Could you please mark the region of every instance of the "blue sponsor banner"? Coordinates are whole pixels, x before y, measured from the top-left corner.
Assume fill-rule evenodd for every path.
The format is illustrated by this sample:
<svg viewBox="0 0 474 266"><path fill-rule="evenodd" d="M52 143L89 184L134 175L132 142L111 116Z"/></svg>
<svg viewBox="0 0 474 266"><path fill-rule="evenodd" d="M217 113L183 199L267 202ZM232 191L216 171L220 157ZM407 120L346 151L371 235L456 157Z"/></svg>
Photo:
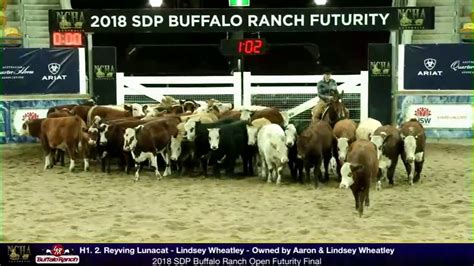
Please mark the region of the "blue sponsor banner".
<svg viewBox="0 0 474 266"><path fill-rule="evenodd" d="M0 264L9 265L14 263L33 264L106 265L296 265L355 266L379 265L392 266L447 265L472 265L474 260L474 245L470 244L125 244L121 243L113 244L45 244L7 243L1 245Z"/></svg>
<svg viewBox="0 0 474 266"><path fill-rule="evenodd" d="M472 129L473 119L472 106L473 96L463 95L454 95L450 96L444 95L406 95L397 97L397 125L401 125L404 122L412 118L416 118L424 127L428 138L470 138L474 137Z"/></svg>
<svg viewBox="0 0 474 266"><path fill-rule="evenodd" d="M474 88L474 57L473 59L474 44L469 44L458 43L454 44L439 44L407 45L404 46L404 79L403 83L404 89L411 90L470 90Z"/></svg>
<svg viewBox="0 0 474 266"><path fill-rule="evenodd" d="M22 100L0 101L0 144L9 143L28 143L39 141L35 138L27 136L20 136L21 125L27 120L41 118L45 118L47 114L48 109L55 106L61 105L80 104L85 102L87 100L81 99L73 99L69 100Z"/></svg>
<svg viewBox="0 0 474 266"><path fill-rule="evenodd" d="M0 49L3 60L3 64L0 69L0 81L3 82L3 95L36 94L80 93L79 72L79 49L48 49L16 48Z"/></svg>

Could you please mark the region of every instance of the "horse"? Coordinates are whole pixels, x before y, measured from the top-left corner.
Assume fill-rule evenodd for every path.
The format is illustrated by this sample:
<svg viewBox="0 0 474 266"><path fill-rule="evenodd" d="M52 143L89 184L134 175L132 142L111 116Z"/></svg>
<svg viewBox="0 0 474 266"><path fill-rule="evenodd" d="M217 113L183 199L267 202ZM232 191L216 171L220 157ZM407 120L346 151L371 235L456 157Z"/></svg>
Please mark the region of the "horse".
<svg viewBox="0 0 474 266"><path fill-rule="evenodd" d="M343 102L342 100L344 93L342 90L341 94L335 93L330 101L328 105L323 112L321 116L321 120L328 122L333 129L334 125L340 120L347 118L349 118L349 110L345 107Z"/></svg>

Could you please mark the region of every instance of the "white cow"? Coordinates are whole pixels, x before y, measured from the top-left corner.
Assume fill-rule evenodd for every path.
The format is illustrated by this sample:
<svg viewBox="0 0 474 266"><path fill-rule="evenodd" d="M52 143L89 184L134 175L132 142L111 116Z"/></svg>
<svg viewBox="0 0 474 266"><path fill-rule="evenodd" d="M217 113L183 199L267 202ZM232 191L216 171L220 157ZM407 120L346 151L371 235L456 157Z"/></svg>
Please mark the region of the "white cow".
<svg viewBox="0 0 474 266"><path fill-rule="evenodd" d="M257 142L261 163L261 177L267 177L267 182L271 183L272 179L277 178L276 184L281 184L281 172L283 169L285 164L288 163L288 150L286 144L286 138L285 133L282 128L278 125L274 124L270 124L264 126L259 130L257 138Z"/></svg>
<svg viewBox="0 0 474 266"><path fill-rule="evenodd" d="M371 135L380 127L382 126L381 122L372 118L369 118L365 120L360 122L356 130L356 139L359 140L359 139L370 140Z"/></svg>
<svg viewBox="0 0 474 266"><path fill-rule="evenodd" d="M252 121L250 125L246 125L247 132L248 138L248 145L252 146L257 144L257 135L260 128L271 123L268 119L264 118L260 118L253 121Z"/></svg>

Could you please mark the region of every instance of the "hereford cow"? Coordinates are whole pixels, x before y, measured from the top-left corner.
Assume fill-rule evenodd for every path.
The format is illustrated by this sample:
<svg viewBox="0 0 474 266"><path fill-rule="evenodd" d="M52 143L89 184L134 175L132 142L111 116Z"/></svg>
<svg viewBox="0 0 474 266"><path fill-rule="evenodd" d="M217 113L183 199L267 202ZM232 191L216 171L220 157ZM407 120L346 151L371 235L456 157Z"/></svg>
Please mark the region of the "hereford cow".
<svg viewBox="0 0 474 266"><path fill-rule="evenodd" d="M394 174L398 160L399 155L403 152L403 142L400 136L398 129L394 127L389 125L385 125L377 129L371 137L371 142L374 143L377 149L377 157L379 161L379 166L380 172L379 177L377 181L376 189L380 190L382 186L381 183L381 177L388 178L390 186L394 184L393 179Z"/></svg>
<svg viewBox="0 0 474 266"><path fill-rule="evenodd" d="M125 170L128 174L130 167L131 159L128 153L123 150L124 140L124 133L127 128L132 128L146 123L150 121L147 121L134 119L124 120L121 119L117 121L101 122L97 129L99 133L98 147L98 151L100 155L102 164L102 171L105 172L107 168L107 173L110 173L110 158L118 158L120 163L119 164L120 169ZM91 127L89 131L93 130Z"/></svg>
<svg viewBox="0 0 474 266"><path fill-rule="evenodd" d="M333 131L337 139L337 145L339 158L337 158L341 163L345 161L347 153L348 148L351 143L356 140L356 130L357 126L355 122L349 119L344 119L338 121L335 125Z"/></svg>
<svg viewBox="0 0 474 266"><path fill-rule="evenodd" d="M165 160L166 168L164 172L164 176L171 174L168 149L172 136L177 134L177 121L169 119L161 119L159 120L151 121L143 125L140 125L134 128L126 128L124 135L124 143L123 147L124 151L131 152L132 156L136 163L135 181L138 181L141 167L140 163L148 159L151 161L151 165L155 168L155 176L159 179L161 179L161 175L158 169L157 154L160 153Z"/></svg>
<svg viewBox="0 0 474 266"><path fill-rule="evenodd" d="M248 122L242 121L236 121L229 124L225 124L216 128L208 127L209 141L210 149L215 152L213 154L217 160L224 161L226 169L226 174L232 176L234 175L235 162L239 155L241 156L243 164L243 172L244 176L251 175L253 176L253 170L252 153L254 149L248 145L248 138L246 126ZM218 169L218 164L216 164L216 169Z"/></svg>
<svg viewBox="0 0 474 266"><path fill-rule="evenodd" d="M84 171L87 171L89 167L89 161L82 147L87 147L87 141L84 137L83 133L86 129L86 126L83 120L77 116L68 116L70 117L48 118L43 121L41 125L40 141L45 153L45 169L52 167L51 155L53 150L56 149L67 151L70 158L70 165L69 170L73 171L75 164L76 154L79 150L84 160Z"/></svg>
<svg viewBox="0 0 474 266"><path fill-rule="evenodd" d="M93 106L89 111L87 117L87 123L89 126L93 124L93 119L97 116L105 120L111 120L120 118L131 117L144 117L143 108L138 104L131 104L133 105L115 106Z"/></svg>
<svg viewBox="0 0 474 266"><path fill-rule="evenodd" d="M58 110L61 110L66 109L70 111L75 107L78 106L78 104L69 104L65 105L60 105L52 107L48 110L47 115ZM79 105L84 106L87 106L91 107L95 105L95 101L91 99L90 99L85 102Z"/></svg>
<svg viewBox="0 0 474 266"><path fill-rule="evenodd" d="M77 115L87 123L87 117L89 110L94 106L90 105L78 105L74 107L70 110L70 113L73 115Z"/></svg>
<svg viewBox="0 0 474 266"><path fill-rule="evenodd" d="M382 126L382 125L379 121L372 118L369 118L365 120L360 122L356 130L356 139L359 139L370 140L370 136L374 133L376 129Z"/></svg>
<svg viewBox="0 0 474 266"><path fill-rule="evenodd" d="M48 112L47 117L48 118L52 118L63 117L72 116L73 114L68 109L64 108L60 110L56 109L56 110L52 112Z"/></svg>
<svg viewBox="0 0 474 266"><path fill-rule="evenodd" d="M267 109L260 110L253 112L249 110L242 110L240 119L244 121L246 121L250 122L256 119L262 118L266 118L267 119L271 122L275 124L277 124L281 126L286 126L285 123L285 119L277 108L265 108Z"/></svg>
<svg viewBox="0 0 474 266"><path fill-rule="evenodd" d="M38 119L28 120L23 123L19 133L20 136L29 136L40 139L41 135L41 125L45 118L40 118L42 119ZM58 161L61 163L61 167L65 165L64 156L64 152L61 150L55 150L51 152L54 154L53 159L53 166L54 164L55 166Z"/></svg>
<svg viewBox="0 0 474 266"><path fill-rule="evenodd" d="M424 129L422 125L415 119L411 119L401 125L400 131L400 135L403 141L404 148L401 156L405 166L407 172L409 184L411 185L419 181L421 172L423 167L424 159L424 152L426 141L426 137Z"/></svg>
<svg viewBox="0 0 474 266"><path fill-rule="evenodd" d="M344 188L346 189L350 187L354 196L355 202L355 208L358 212L360 217L362 216L364 206L370 206L369 193L371 182L378 174L378 164L377 153L375 145L369 141L361 139L362 140L357 140L351 144L346 160L341 169L342 179L340 183L340 188Z"/></svg>
<svg viewBox="0 0 474 266"><path fill-rule="evenodd" d="M267 178L267 182L270 183L276 178L276 183L278 186L281 182L281 173L286 163L288 163L288 149L285 142L286 138L285 133L279 125L273 124L267 124L258 130L257 144L259 152L261 164L261 178Z"/></svg>
<svg viewBox="0 0 474 266"><path fill-rule="evenodd" d="M298 157L302 160L308 181L311 180L310 173L311 169L314 169L314 187L319 188L319 180L322 176L320 167L324 159L324 170L325 168L324 182L329 180L328 166L334 150L337 152L336 144L336 140L332 132L332 129L328 123L324 121L318 121L310 124L310 126L302 132L297 141L297 151Z"/></svg>

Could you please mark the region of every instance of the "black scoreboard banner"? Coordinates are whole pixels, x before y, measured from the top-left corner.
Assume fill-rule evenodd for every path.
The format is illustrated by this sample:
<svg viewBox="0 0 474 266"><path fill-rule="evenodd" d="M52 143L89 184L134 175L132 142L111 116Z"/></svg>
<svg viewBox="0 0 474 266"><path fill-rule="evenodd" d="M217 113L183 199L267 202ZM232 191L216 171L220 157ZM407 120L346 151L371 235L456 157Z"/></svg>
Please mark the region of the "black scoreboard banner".
<svg viewBox="0 0 474 266"><path fill-rule="evenodd" d="M319 8L275 9L132 9L88 10L49 10L49 26L50 32L71 31L79 31L101 33L144 33L179 32L233 32L237 31L258 32L305 32L328 31L374 31L397 30L417 30L434 29L434 7L407 7L403 8L391 7L366 7L362 8Z"/></svg>

